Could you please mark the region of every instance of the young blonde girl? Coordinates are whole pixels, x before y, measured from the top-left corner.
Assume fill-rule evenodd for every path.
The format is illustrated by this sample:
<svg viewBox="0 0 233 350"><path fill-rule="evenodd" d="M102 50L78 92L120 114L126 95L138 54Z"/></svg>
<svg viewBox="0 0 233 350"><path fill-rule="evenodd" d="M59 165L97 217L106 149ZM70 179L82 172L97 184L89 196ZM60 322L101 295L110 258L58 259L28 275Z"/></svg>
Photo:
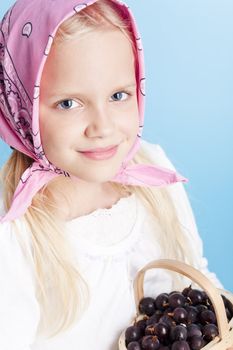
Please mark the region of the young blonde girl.
<svg viewBox="0 0 233 350"><path fill-rule="evenodd" d="M222 287L216 276L208 271L206 259L202 257L202 243L198 235L190 206L181 182L186 180L178 175L160 146L140 140L143 124L143 106L144 90L143 55L141 43L131 12L127 6L118 1L103 0L80 3L72 1L19 0L6 14L1 25L1 97L0 112L1 120L0 135L13 148L13 152L1 171L3 198L2 223L0 227L0 241L1 301L4 306L0 319L0 348L9 349L96 349L106 350L117 349L117 340L122 329L128 325L135 312L132 305L123 302L124 296L119 298L120 293L117 289L113 295L110 286L117 277L111 264L112 260L123 263L127 254L131 257L125 262L129 280L119 279L119 290L121 285L132 294L132 282L138 270L149 261L161 257L172 258L187 262L207 274L217 286ZM76 45L79 52L94 40L96 34L97 46L102 47L100 38L105 37L110 42L120 36L124 37L132 51L137 89L134 96L137 100L139 124L129 117L128 135L137 137L137 142L128 145L128 151L132 151L118 177L114 177L118 169L111 168L111 163L99 168L85 166L85 160L77 164L71 159L65 160L63 151L66 147L66 120L61 122L61 118L70 118L62 112L54 125L54 109L50 114L46 106L48 94L59 79L58 68L66 48ZM126 250L122 249L122 255L107 254L103 261L103 273L109 268L108 278L100 285L101 276L96 276L97 266L102 257L89 250L81 258L78 253L83 241L77 229L83 230L82 234L88 238L88 223L93 222L92 231L103 244L108 229L113 233L124 230L124 220L120 222L114 221L114 213L121 209L126 220L132 216L131 210L136 202L143 215L140 239L136 238ZM187 283L175 274L158 271L148 275L146 290L155 295L167 288L174 289L182 288ZM92 143L105 146L111 135L108 127L95 123L88 130L88 143L83 143L83 151ZM108 308L124 311L112 318L104 314L104 308L93 309L93 303L104 303L105 295L100 293L106 293L106 300L111 297L112 303ZM23 64L29 67L23 73L16 59L22 64L20 51L17 56L17 43L11 44L17 34L17 25L21 30L22 50L28 60ZM97 58L96 49L92 58L83 56L83 70L91 68ZM75 223L77 249L68 232ZM35 48L45 43L44 32L47 35L42 60ZM73 129L84 119L71 116ZM98 298L90 290L90 284L96 278L100 278L94 289ZM79 68L69 64L73 59L64 63L71 71ZM36 112L40 115L38 132L36 132ZM111 91L116 96L124 96L121 92ZM60 100L59 104L72 99L67 97ZM127 238L119 235L115 243ZM104 82L99 82L99 90L104 89ZM35 68L31 68L33 60L37 61L35 74ZM18 68L22 75L16 76L14 70ZM33 105L27 104L27 98L33 100ZM103 227L103 238L97 235ZM110 68L113 72L115 68L109 60ZM13 87L15 80L18 84L16 91ZM40 132L42 146L37 140ZM24 46L35 46L31 51ZM102 184L96 191L95 183ZM97 135L102 126L103 135ZM101 57L109 53L105 50ZM129 165L131 170L125 175ZM93 278L88 280L86 273ZM113 217L110 225L107 221ZM81 61L77 54L76 61Z"/></svg>

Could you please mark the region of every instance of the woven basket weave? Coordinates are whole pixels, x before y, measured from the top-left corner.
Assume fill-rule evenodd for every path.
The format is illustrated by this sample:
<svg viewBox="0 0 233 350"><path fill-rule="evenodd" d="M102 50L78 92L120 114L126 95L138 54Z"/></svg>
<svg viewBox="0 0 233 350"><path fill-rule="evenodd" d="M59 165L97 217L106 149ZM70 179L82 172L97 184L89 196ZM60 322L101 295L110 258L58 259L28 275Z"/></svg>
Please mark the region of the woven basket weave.
<svg viewBox="0 0 233 350"><path fill-rule="evenodd" d="M215 311L219 333L219 335L201 349L204 350L225 350L232 346L233 346L233 318L228 322L224 305L221 294L225 295L233 304L233 294L224 290L218 289L210 282L208 278L199 271L191 266L176 260L162 259L150 262L139 271L134 281L134 295L137 313L133 320L131 325L133 325L134 321L142 318L139 311L139 302L144 296L143 283L144 285L144 276L147 270L155 268L162 268L177 272L187 277L191 280L199 285L207 294L213 305ZM119 339L119 350L127 350L125 343L125 329Z"/></svg>

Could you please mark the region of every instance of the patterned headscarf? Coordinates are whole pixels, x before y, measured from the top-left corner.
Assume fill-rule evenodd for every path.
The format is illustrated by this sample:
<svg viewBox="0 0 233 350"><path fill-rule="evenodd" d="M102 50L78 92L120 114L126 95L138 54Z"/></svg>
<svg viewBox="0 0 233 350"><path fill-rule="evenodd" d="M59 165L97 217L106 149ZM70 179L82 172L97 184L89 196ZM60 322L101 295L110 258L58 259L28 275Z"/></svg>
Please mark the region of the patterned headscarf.
<svg viewBox="0 0 233 350"><path fill-rule="evenodd" d="M74 176L56 167L47 159L42 146L39 125L39 117L40 85L43 68L50 51L58 27L67 19L98 0L88 0L84 2L80 0L18 0L8 11L0 23L0 136L7 144L35 160L32 164L22 175L13 197L10 209L5 216L0 218L0 222L13 220L23 215L31 204L33 196L46 184L57 176ZM124 12L126 17L130 19L137 46L139 69L137 80L137 93L139 113L139 128L135 143L124 160L118 172L111 181L128 185L147 186L162 186L180 181L186 182L187 180L175 172L158 166L141 164L137 165L127 165L140 147L144 118L144 108L145 86L144 63L141 39L133 16L128 6L121 1L113 0Z"/></svg>

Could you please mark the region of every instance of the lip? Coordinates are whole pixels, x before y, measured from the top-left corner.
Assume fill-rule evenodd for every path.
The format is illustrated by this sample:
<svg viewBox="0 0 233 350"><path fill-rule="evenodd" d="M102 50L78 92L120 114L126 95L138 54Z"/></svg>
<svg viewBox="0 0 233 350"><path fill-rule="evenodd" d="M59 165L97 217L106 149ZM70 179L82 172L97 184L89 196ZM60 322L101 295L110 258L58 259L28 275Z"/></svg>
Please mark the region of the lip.
<svg viewBox="0 0 233 350"><path fill-rule="evenodd" d="M110 150L118 146L119 145L113 145L103 148L87 149L89 150L79 151L83 153L90 152L88 153L92 152L96 153L96 152L100 153L98 152L105 152Z"/></svg>
<svg viewBox="0 0 233 350"><path fill-rule="evenodd" d="M111 146L104 148L98 148L84 151L80 151L81 154L88 158L96 160L103 160L112 158L116 153L118 149L118 145L114 145L116 146Z"/></svg>

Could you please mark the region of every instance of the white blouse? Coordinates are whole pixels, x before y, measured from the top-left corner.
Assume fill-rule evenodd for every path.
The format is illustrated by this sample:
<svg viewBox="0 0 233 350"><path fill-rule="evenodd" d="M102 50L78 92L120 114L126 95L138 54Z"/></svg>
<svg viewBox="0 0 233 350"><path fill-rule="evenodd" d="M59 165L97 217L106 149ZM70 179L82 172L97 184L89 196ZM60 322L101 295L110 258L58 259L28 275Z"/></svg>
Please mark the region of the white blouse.
<svg viewBox="0 0 233 350"><path fill-rule="evenodd" d="M0 350L7 350L105 350L118 350L118 339L121 333L130 323L136 312L133 290L133 281L138 271L149 261L164 258L158 240L160 229L159 225L152 222L146 210L134 194L128 197L122 198L109 209L98 209L87 215L79 217L67 222L67 238L71 242L77 257L80 272L88 284L90 291L90 304L83 317L67 332L48 340L35 336L40 317L40 310L35 294L35 281L30 261L26 258L14 232L12 230L9 223L0 224ZM199 236L191 208L182 183L168 186L178 215L192 246L195 250L196 261L195 266L201 271L219 288L224 288L213 273L209 272L207 260L203 256L202 242ZM145 296L155 296L162 292L171 291L173 287L171 278L168 272L160 269L149 270L146 275L144 287ZM142 146L149 153L150 157L163 166L174 169L161 147L142 140ZM30 251L30 245L29 236L20 220L16 220L19 229L25 240Z"/></svg>

